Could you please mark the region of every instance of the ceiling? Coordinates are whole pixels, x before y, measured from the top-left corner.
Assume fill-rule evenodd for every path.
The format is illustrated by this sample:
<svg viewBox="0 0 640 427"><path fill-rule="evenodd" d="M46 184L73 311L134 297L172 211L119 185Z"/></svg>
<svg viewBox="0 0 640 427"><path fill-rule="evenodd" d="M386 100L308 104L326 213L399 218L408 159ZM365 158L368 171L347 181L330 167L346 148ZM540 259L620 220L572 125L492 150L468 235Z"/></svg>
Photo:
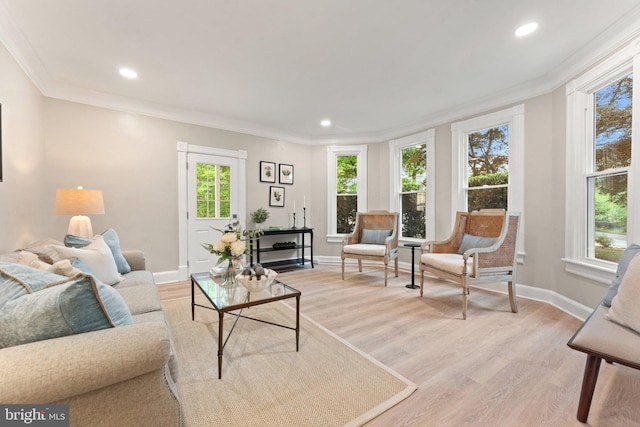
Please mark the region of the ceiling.
<svg viewBox="0 0 640 427"><path fill-rule="evenodd" d="M395 138L474 113L549 92L617 46L640 34L640 0L623 0L283 0L0 0L0 39L46 96L300 143L374 142ZM537 20L539 31L523 39L513 36L516 26ZM134 68L140 76L134 80L123 79L117 72L120 67ZM329 117L333 125L324 129L318 122Z"/></svg>

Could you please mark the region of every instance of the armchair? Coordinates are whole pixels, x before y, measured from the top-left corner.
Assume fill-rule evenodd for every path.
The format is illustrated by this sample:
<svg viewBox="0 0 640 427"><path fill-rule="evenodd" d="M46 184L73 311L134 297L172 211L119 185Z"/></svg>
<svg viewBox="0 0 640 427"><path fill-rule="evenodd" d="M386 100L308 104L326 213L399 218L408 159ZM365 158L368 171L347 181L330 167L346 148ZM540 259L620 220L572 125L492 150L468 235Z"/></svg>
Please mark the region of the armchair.
<svg viewBox="0 0 640 427"><path fill-rule="evenodd" d="M387 287L387 268L389 261L394 260L395 264L395 277L398 277L398 236L397 232L398 222L398 214L394 212L382 211L373 211L365 213L357 213L355 226L353 232L344 238L341 257L342 261L342 280L344 280L345 262L345 258L354 258L358 260L358 266L359 272L362 272L362 260L369 260L380 261L384 263L384 270L385 278L384 283Z"/></svg>
<svg viewBox="0 0 640 427"><path fill-rule="evenodd" d="M462 304L463 320L467 315L467 296L469 292L469 285L494 282L507 282L511 309L513 313L517 312L515 293L516 262L519 219L519 213L507 213L503 210L488 209L472 212L457 212L455 225L452 234L447 240L434 242L425 242L422 246L423 253L420 260L420 296L423 297L424 283L424 273L428 272L436 276L459 284L462 288Z"/></svg>

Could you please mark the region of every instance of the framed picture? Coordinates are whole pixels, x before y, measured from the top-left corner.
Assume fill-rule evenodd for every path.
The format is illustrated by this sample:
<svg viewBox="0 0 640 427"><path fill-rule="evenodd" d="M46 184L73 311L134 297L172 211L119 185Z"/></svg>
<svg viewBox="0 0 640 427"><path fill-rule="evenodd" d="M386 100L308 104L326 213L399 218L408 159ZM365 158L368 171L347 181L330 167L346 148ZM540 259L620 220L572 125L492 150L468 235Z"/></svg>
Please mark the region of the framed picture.
<svg viewBox="0 0 640 427"><path fill-rule="evenodd" d="M276 183L276 163L263 161L260 161L260 182L265 182Z"/></svg>
<svg viewBox="0 0 640 427"><path fill-rule="evenodd" d="M279 184L285 184L292 185L294 181L294 169L293 165L285 164L279 164Z"/></svg>
<svg viewBox="0 0 640 427"><path fill-rule="evenodd" d="M285 188L276 186L270 186L269 201L269 206L276 207L284 207L285 202Z"/></svg>

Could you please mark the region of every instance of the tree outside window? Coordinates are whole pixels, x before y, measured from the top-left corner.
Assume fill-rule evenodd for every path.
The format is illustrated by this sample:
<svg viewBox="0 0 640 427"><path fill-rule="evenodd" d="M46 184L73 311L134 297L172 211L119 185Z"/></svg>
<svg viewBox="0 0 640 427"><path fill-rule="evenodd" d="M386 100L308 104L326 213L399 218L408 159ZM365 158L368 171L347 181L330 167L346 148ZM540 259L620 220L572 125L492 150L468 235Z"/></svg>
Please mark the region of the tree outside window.
<svg viewBox="0 0 640 427"><path fill-rule="evenodd" d="M425 214L426 204L427 172L427 166L426 145L422 144L414 147L409 147L402 149L401 159L402 163L401 176L401 207L402 237L422 239L426 239L426 218Z"/></svg>
<svg viewBox="0 0 640 427"><path fill-rule="evenodd" d="M508 203L509 165L509 125L504 125L468 134L467 208L469 212L481 209L507 209Z"/></svg>
<svg viewBox="0 0 640 427"><path fill-rule="evenodd" d="M340 155L336 157L337 185L336 203L337 233L342 234L347 234L352 232L355 225L358 201L357 160L357 155Z"/></svg>
<svg viewBox="0 0 640 427"><path fill-rule="evenodd" d="M593 93L594 111L593 161L591 172L587 174L588 202L588 221L587 256L617 263L627 245L627 214L628 170L631 165L631 147L633 78L630 74Z"/></svg>
<svg viewBox="0 0 640 427"><path fill-rule="evenodd" d="M197 218L228 218L231 216L230 212L231 198L230 167L203 163L197 163L196 168L196 214Z"/></svg>

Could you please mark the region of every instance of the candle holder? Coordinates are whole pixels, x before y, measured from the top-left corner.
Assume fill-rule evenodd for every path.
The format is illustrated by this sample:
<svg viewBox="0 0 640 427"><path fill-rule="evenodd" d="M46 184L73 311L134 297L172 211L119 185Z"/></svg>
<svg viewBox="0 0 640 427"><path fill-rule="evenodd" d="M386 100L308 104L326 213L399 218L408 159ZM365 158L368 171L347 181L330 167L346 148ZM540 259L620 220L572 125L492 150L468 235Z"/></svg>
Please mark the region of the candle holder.
<svg viewBox="0 0 640 427"><path fill-rule="evenodd" d="M306 222L306 207L303 207L303 228L307 229Z"/></svg>
<svg viewBox="0 0 640 427"><path fill-rule="evenodd" d="M293 216L293 226L290 228L294 229L297 229L296 224L296 215L294 211Z"/></svg>

